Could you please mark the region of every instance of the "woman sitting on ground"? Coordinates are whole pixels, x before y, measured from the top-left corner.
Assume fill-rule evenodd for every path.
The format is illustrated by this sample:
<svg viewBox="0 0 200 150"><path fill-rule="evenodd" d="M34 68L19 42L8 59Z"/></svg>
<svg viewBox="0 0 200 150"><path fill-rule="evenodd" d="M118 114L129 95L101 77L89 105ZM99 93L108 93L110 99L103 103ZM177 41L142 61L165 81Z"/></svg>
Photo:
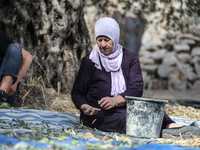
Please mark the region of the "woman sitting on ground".
<svg viewBox="0 0 200 150"><path fill-rule="evenodd" d="M141 97L143 92L143 83L142 74L138 57L134 52L129 51L125 49L119 44L120 30L118 23L114 19L107 17L99 19L96 23L94 29L97 43L94 47L90 54L83 58L81 64L78 74L71 93L72 99L77 109L80 109L81 114L80 119L83 124L90 127L99 129L105 131L122 133L126 133L126 101L125 96ZM171 120L169 116L166 113L163 120L162 129L167 128L177 127L181 127L183 125L177 124Z"/></svg>

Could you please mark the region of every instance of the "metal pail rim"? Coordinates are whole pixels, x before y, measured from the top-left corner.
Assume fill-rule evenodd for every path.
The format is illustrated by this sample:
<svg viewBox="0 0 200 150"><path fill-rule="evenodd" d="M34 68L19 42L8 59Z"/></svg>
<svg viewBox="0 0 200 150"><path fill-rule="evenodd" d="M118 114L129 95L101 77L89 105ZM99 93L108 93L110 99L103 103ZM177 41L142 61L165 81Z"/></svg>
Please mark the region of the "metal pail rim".
<svg viewBox="0 0 200 150"><path fill-rule="evenodd" d="M168 100L164 100L154 99L147 98L137 97L130 96L126 96L124 97L128 100L136 100L141 101L154 102L167 103L168 103Z"/></svg>

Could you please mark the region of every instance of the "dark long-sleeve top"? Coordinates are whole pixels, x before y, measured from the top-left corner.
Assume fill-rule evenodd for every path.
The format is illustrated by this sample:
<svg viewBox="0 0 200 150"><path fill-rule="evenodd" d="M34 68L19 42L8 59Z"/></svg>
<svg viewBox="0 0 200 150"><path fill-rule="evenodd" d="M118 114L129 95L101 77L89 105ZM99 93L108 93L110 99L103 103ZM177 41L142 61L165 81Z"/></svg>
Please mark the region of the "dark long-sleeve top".
<svg viewBox="0 0 200 150"><path fill-rule="evenodd" d="M2 58L5 54L8 46L12 43L14 43L7 35L0 31L0 55Z"/></svg>
<svg viewBox="0 0 200 150"><path fill-rule="evenodd" d="M8 46L12 43L14 43L7 35L0 31L0 66L2 62L6 52Z"/></svg>
<svg viewBox="0 0 200 150"><path fill-rule="evenodd" d="M81 65L77 76L71 93L72 99L77 109L80 109L81 113L80 118L84 125L99 129L106 131L113 132L126 133L126 106L111 108L113 109L105 110L98 105L98 101L104 97L109 96L107 97L111 97L111 76L110 72L106 72L102 66L102 70L96 68L93 62L89 59L89 55L88 55L82 59ZM143 82L139 59L137 55L133 52L123 49L123 58L121 66L125 81L126 85L126 90L120 94L123 97L128 96L141 97L143 92ZM87 104L97 108L102 109L97 114L92 116L85 115L80 108L82 104ZM163 117L165 118L167 117L171 120L167 115Z"/></svg>

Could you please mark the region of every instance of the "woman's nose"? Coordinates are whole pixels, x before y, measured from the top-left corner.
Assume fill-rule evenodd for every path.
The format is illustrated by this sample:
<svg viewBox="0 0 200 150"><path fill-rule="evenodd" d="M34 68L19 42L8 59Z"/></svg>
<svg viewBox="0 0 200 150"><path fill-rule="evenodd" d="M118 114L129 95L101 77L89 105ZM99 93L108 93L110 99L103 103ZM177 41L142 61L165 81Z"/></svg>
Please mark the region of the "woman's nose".
<svg viewBox="0 0 200 150"><path fill-rule="evenodd" d="M101 46L104 47L106 46L106 43L103 39Z"/></svg>

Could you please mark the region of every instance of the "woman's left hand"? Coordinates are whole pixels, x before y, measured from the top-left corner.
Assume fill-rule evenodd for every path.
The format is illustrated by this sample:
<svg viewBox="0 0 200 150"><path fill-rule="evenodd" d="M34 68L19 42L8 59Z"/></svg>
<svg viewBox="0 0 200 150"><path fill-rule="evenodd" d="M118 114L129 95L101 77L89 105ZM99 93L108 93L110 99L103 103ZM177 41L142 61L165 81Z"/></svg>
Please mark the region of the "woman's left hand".
<svg viewBox="0 0 200 150"><path fill-rule="evenodd" d="M114 97L103 97L102 99L98 101L98 103L100 106L101 107L106 110L116 107L116 101Z"/></svg>

